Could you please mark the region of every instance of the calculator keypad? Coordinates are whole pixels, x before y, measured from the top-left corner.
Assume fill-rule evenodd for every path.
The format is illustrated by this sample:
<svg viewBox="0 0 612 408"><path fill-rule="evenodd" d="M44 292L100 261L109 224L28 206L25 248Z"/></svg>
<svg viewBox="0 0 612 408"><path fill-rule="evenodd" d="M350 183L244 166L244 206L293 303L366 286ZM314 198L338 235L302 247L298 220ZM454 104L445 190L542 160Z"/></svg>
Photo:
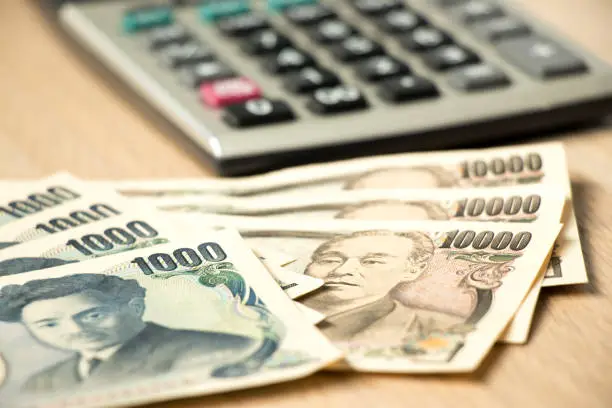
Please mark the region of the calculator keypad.
<svg viewBox="0 0 612 408"><path fill-rule="evenodd" d="M310 0L269 0L263 8L249 1L207 2L194 7L198 21L212 29L226 41L232 42L244 58L252 59L253 64L245 69L219 58L224 53L208 45L214 38L205 38L176 20L172 7L130 8L124 18L124 32L143 33L148 47L158 61L175 73L177 80L198 94L202 109L221 109L224 123L235 128L245 128L300 119L293 108L319 116L347 113L376 106L370 100L377 99L387 105L407 104L411 102L443 98L450 92L461 94L488 91L502 91L513 86L511 75L499 64L493 64L468 45L457 43L453 31L442 30L437 21L420 8L413 8L408 0L344 0L321 2ZM542 79L580 73L587 69L585 63L562 47L534 34L531 28L520 19L509 14L496 3L484 0L436 0L435 4L449 20L463 24L475 38L493 45L501 57L529 75ZM276 95L267 95L268 90L249 78L252 66L260 68L260 72L274 79L286 96L284 100Z"/></svg>

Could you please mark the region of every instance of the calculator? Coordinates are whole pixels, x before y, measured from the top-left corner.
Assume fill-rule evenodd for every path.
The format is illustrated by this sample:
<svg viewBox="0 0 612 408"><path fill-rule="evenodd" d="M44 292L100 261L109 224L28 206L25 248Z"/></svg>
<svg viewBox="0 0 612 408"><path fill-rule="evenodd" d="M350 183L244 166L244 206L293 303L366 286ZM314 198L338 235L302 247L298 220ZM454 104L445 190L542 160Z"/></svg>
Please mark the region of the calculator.
<svg viewBox="0 0 612 408"><path fill-rule="evenodd" d="M205 153L219 174L227 176L251 174L296 164L388 152L449 148L493 142L517 135L531 134L602 116L612 110L612 70L607 64L568 41L509 2L489 0L369 0L165 1L155 0L55 1L58 20L66 33L161 116L192 141L191 147Z"/></svg>

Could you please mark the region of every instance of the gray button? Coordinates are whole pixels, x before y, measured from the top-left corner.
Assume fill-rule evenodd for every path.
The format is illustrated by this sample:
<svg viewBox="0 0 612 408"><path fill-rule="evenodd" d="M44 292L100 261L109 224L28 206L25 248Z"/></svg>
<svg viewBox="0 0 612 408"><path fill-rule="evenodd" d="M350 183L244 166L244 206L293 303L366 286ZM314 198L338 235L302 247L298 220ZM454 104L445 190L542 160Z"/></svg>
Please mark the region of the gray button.
<svg viewBox="0 0 612 408"><path fill-rule="evenodd" d="M448 79L449 84L455 88L465 91L475 91L499 87L508 85L510 82L508 78L500 69L485 63L467 66L456 69L450 72Z"/></svg>
<svg viewBox="0 0 612 408"><path fill-rule="evenodd" d="M498 6L490 1L480 0L471 0L454 7L450 13L460 20L466 23L473 23L479 21L484 21L503 16L504 14L503 10Z"/></svg>
<svg viewBox="0 0 612 408"><path fill-rule="evenodd" d="M493 19L488 21L476 23L470 27L480 37L490 41L497 41L503 39L529 35L531 31L527 25L515 18L507 16Z"/></svg>
<svg viewBox="0 0 612 408"><path fill-rule="evenodd" d="M518 38L504 40L495 45L504 58L529 74L536 77L544 79L583 72L587 70L587 66L583 61L561 46L547 39L534 36Z"/></svg>
<svg viewBox="0 0 612 408"><path fill-rule="evenodd" d="M457 5L463 3L467 2L469 0L436 0L436 3L441 7L449 7Z"/></svg>

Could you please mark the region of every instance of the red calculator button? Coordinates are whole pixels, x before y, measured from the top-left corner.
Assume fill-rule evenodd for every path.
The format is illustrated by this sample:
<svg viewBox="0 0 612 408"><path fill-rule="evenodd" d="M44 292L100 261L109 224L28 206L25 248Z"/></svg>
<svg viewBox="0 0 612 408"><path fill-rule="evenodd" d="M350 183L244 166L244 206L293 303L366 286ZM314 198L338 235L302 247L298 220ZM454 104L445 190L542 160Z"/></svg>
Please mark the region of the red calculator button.
<svg viewBox="0 0 612 408"><path fill-rule="evenodd" d="M222 107L261 97L261 90L257 84L245 77L236 77L234 78L224 79L205 83L201 85L200 90L201 97L204 103L213 107Z"/></svg>

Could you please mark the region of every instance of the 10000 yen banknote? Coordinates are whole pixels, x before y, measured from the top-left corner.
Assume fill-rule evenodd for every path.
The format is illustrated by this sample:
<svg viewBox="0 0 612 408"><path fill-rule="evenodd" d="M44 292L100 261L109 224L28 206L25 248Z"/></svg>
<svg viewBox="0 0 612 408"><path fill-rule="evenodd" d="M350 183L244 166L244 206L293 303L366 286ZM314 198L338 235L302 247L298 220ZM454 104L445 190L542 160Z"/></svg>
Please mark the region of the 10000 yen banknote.
<svg viewBox="0 0 612 408"><path fill-rule="evenodd" d="M494 187L522 184L545 183L564 187L568 185L564 150L561 143L544 143L538 144L471 150L458 150L443 152L411 153L377 156L295 167L261 175L229 179L141 180L121 180L109 182L99 182L101 186L118 190L122 194L133 197L152 197L198 195L261 196L268 194L285 194L294 192L325 193L330 191L381 188L449 188Z"/></svg>
<svg viewBox="0 0 612 408"><path fill-rule="evenodd" d="M416 222L388 221L324 220L271 222L267 219L252 219L233 224L250 244L279 247L296 258L295 262L286 266L296 272L323 279L325 283L322 289L303 298L300 302L328 316L318 327L346 353L349 366L357 370L399 372L456 372L474 370L504 330L542 272L560 228L559 224L444 223L424 221ZM232 217L217 216L220 225L231 225ZM215 216L202 216L214 223Z"/></svg>
<svg viewBox="0 0 612 408"><path fill-rule="evenodd" d="M325 197L341 190L492 187L532 184L551 185L561 189L569 200L571 194L564 149L559 142L485 149L401 154L355 159L323 164L303 166L269 173L263 175L225 180L205 179L152 181L129 181L103 182L103 186L114 187L123 194L135 197L185 196L194 194L283 197L296 193ZM546 286L584 283L588 281L573 209L569 207L568 215L564 219L565 227L548 269Z"/></svg>
<svg viewBox="0 0 612 408"><path fill-rule="evenodd" d="M541 273L517 311L512 321L498 340L503 343L522 344L528 340L530 330L546 267L543 267ZM208 225L229 226L247 232L255 228L262 231L266 229L272 229L279 223L274 223L254 217L250 217L200 214L200 222ZM293 256L294 261L282 268L284 270L290 270L292 274L304 274L304 269L297 259ZM172 218L177 222L194 222L197 215L175 214ZM537 228L547 228L551 225L555 228L559 221L553 220L545 224L541 220ZM440 228L452 229L453 223L434 221L433 224L440 223ZM340 226L354 222L356 226L363 221L355 220L341 220ZM260 246L262 241L249 239L248 240L250 246ZM282 245L286 244L275 240L269 241L275 245ZM299 225L299 222L294 219L289 225ZM387 226L389 220L376 222ZM372 221L368 225L375 225ZM337 225L336 221L330 222ZM320 221L315 225L321 225Z"/></svg>
<svg viewBox="0 0 612 408"><path fill-rule="evenodd" d="M0 372L5 374L0 380L0 400L9 407L108 407L134 405L170 399L229 391L301 378L336 361L342 355L300 312L280 289L237 233L228 231L202 232L199 238L139 250L77 264L5 277L0 284Z"/></svg>
<svg viewBox="0 0 612 408"><path fill-rule="evenodd" d="M322 197L296 193L280 197L254 197L250 198L221 196L204 198L199 196L173 197L138 200L142 203L161 210L185 213L211 213L244 216L263 217L276 220L281 218L320 219L414 220L531 222L539 220L557 222L561 221L566 200L563 192L557 188L545 188L535 185L517 187L478 189L422 189L400 190L365 190L339 191Z"/></svg>

